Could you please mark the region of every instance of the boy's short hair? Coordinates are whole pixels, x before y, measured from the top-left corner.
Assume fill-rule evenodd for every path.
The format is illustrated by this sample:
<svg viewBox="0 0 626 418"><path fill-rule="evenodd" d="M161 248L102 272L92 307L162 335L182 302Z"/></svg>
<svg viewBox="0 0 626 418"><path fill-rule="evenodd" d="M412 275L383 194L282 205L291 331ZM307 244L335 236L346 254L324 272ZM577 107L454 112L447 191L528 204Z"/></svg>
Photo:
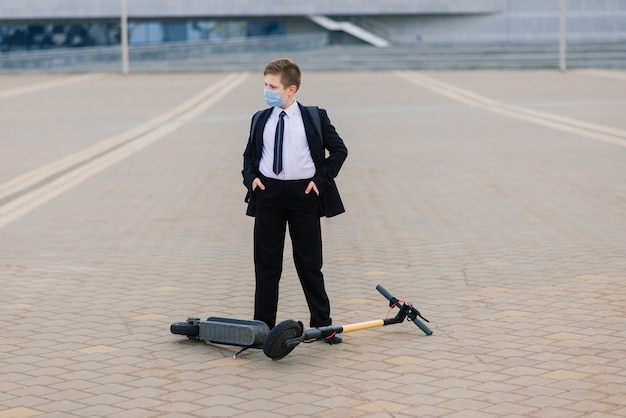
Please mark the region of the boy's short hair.
<svg viewBox="0 0 626 418"><path fill-rule="evenodd" d="M298 90L301 82L301 71L297 64L292 60L288 58L282 58L273 61L266 65L264 71L264 75L271 74L280 75L283 86L288 87L294 84Z"/></svg>

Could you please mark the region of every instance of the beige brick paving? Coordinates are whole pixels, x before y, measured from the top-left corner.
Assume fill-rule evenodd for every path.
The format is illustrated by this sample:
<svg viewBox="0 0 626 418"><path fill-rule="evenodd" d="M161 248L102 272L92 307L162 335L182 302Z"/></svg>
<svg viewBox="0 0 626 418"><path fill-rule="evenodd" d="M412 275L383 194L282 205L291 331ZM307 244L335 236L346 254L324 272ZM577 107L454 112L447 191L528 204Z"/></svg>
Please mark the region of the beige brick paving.
<svg viewBox="0 0 626 418"><path fill-rule="evenodd" d="M576 128L574 120L614 129L615 143L600 142L594 132L557 129L510 117L486 107L465 104L392 73L305 73L300 100L326 107L351 151L338 182L348 213L324 222L325 272L336 324L384 318L389 306L374 288L379 282L398 297L413 302L431 322L433 336L427 337L411 323L345 334L343 345L302 344L280 362L269 361L260 350L250 350L233 360L236 347L189 341L169 333L169 325L189 316L251 318L253 297L252 220L244 216L241 158L251 113L262 106L262 76L252 75L208 110L161 139L0 229L0 417L268 417L507 417L622 417L626 415L626 146L626 83L589 72L428 72L428 77L497 101L500 110L509 105L569 118L569 128ZM0 184L106 139L167 111L227 75L218 74L103 76L0 101ZM307 308L287 250L278 319L308 320ZM9 76L0 78L0 90L10 88L15 77L28 85L73 75ZM15 197L0 198L0 208Z"/></svg>

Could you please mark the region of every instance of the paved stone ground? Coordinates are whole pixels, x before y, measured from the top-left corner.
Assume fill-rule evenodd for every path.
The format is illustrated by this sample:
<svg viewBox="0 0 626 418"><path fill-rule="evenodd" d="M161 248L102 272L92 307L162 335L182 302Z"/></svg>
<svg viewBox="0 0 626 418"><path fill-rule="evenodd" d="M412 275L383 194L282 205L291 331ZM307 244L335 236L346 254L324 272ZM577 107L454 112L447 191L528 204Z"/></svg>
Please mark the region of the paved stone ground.
<svg viewBox="0 0 626 418"><path fill-rule="evenodd" d="M169 332L169 325L190 315L251 318L254 270L251 261L252 219L244 216L241 157L252 112L262 106L262 76L257 74L119 75L1 76L0 84L0 417L596 417L626 417L626 117L626 72L576 71L565 74L550 71L411 73L377 72L308 73L304 78L299 101L326 107L351 152L338 180L348 213L324 222L325 270L335 323L344 324L386 317L388 305L374 288L379 282L398 297L413 302L430 321L435 334L427 337L411 323L348 333L342 345L303 344L281 361L270 361L261 350L250 350L234 361L235 347L192 342ZM288 257L282 282L279 318L309 321L304 297ZM59 165L70 154L77 159Z"/></svg>

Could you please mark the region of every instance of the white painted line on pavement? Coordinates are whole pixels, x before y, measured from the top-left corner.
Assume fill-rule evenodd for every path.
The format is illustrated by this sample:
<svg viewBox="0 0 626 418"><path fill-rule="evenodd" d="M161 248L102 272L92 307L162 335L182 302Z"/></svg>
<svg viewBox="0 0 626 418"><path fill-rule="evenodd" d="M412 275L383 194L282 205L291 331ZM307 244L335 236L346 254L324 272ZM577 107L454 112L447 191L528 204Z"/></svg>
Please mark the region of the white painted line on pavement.
<svg viewBox="0 0 626 418"><path fill-rule="evenodd" d="M105 74L88 74L86 75L74 76L32 85L10 89L4 91L0 91L0 100L6 99L51 88L63 86L92 80L103 77Z"/></svg>
<svg viewBox="0 0 626 418"><path fill-rule="evenodd" d="M219 101L248 77L246 73L230 75L198 95L169 111L141 125L145 127L149 125L151 129L134 129L129 131L142 131L142 135L112 150L109 146L109 151L97 157L45 184L12 200L0 207L0 228L21 217L40 206L67 191L79 185L105 169L126 158L171 133L200 114ZM48 176L58 172L56 170L52 172L48 171ZM160 124L156 126L155 120L160 120ZM93 155L92 151L86 155ZM79 161L85 161L84 157Z"/></svg>
<svg viewBox="0 0 626 418"><path fill-rule="evenodd" d="M412 71L397 71L397 75L411 82L429 90L465 104L477 107L517 119L592 139L601 142L626 147L626 131L618 129L543 112L517 106L507 105L478 94Z"/></svg>
<svg viewBox="0 0 626 418"><path fill-rule="evenodd" d="M579 70L575 71L582 74L611 79L623 81L626 81L626 72L620 71L622 72L615 71L603 70L591 69L586 70Z"/></svg>
<svg viewBox="0 0 626 418"><path fill-rule="evenodd" d="M187 111L212 94L240 77L235 74L231 75L210 86L194 96L175 107L139 125L103 140L87 148L62 158L58 160L23 174L0 185L0 199L30 188L53 175L64 171L134 138L144 134L176 116Z"/></svg>

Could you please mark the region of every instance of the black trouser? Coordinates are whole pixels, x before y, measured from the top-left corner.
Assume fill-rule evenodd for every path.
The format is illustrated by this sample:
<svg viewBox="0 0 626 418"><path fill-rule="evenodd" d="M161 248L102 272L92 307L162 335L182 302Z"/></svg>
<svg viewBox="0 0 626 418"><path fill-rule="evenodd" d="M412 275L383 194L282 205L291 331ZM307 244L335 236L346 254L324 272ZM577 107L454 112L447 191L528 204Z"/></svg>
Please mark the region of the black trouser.
<svg viewBox="0 0 626 418"><path fill-rule="evenodd" d="M261 178L266 190L255 189L256 207L254 234L254 256L256 280L255 305L254 319L264 321L271 329L275 326L279 292L279 283L282 272L286 225L288 225L293 248L294 262L310 312L310 327L317 327L331 325L329 300L325 290L322 268L322 248L319 201L314 191L305 195L305 190L310 180L295 180L285 181Z"/></svg>

